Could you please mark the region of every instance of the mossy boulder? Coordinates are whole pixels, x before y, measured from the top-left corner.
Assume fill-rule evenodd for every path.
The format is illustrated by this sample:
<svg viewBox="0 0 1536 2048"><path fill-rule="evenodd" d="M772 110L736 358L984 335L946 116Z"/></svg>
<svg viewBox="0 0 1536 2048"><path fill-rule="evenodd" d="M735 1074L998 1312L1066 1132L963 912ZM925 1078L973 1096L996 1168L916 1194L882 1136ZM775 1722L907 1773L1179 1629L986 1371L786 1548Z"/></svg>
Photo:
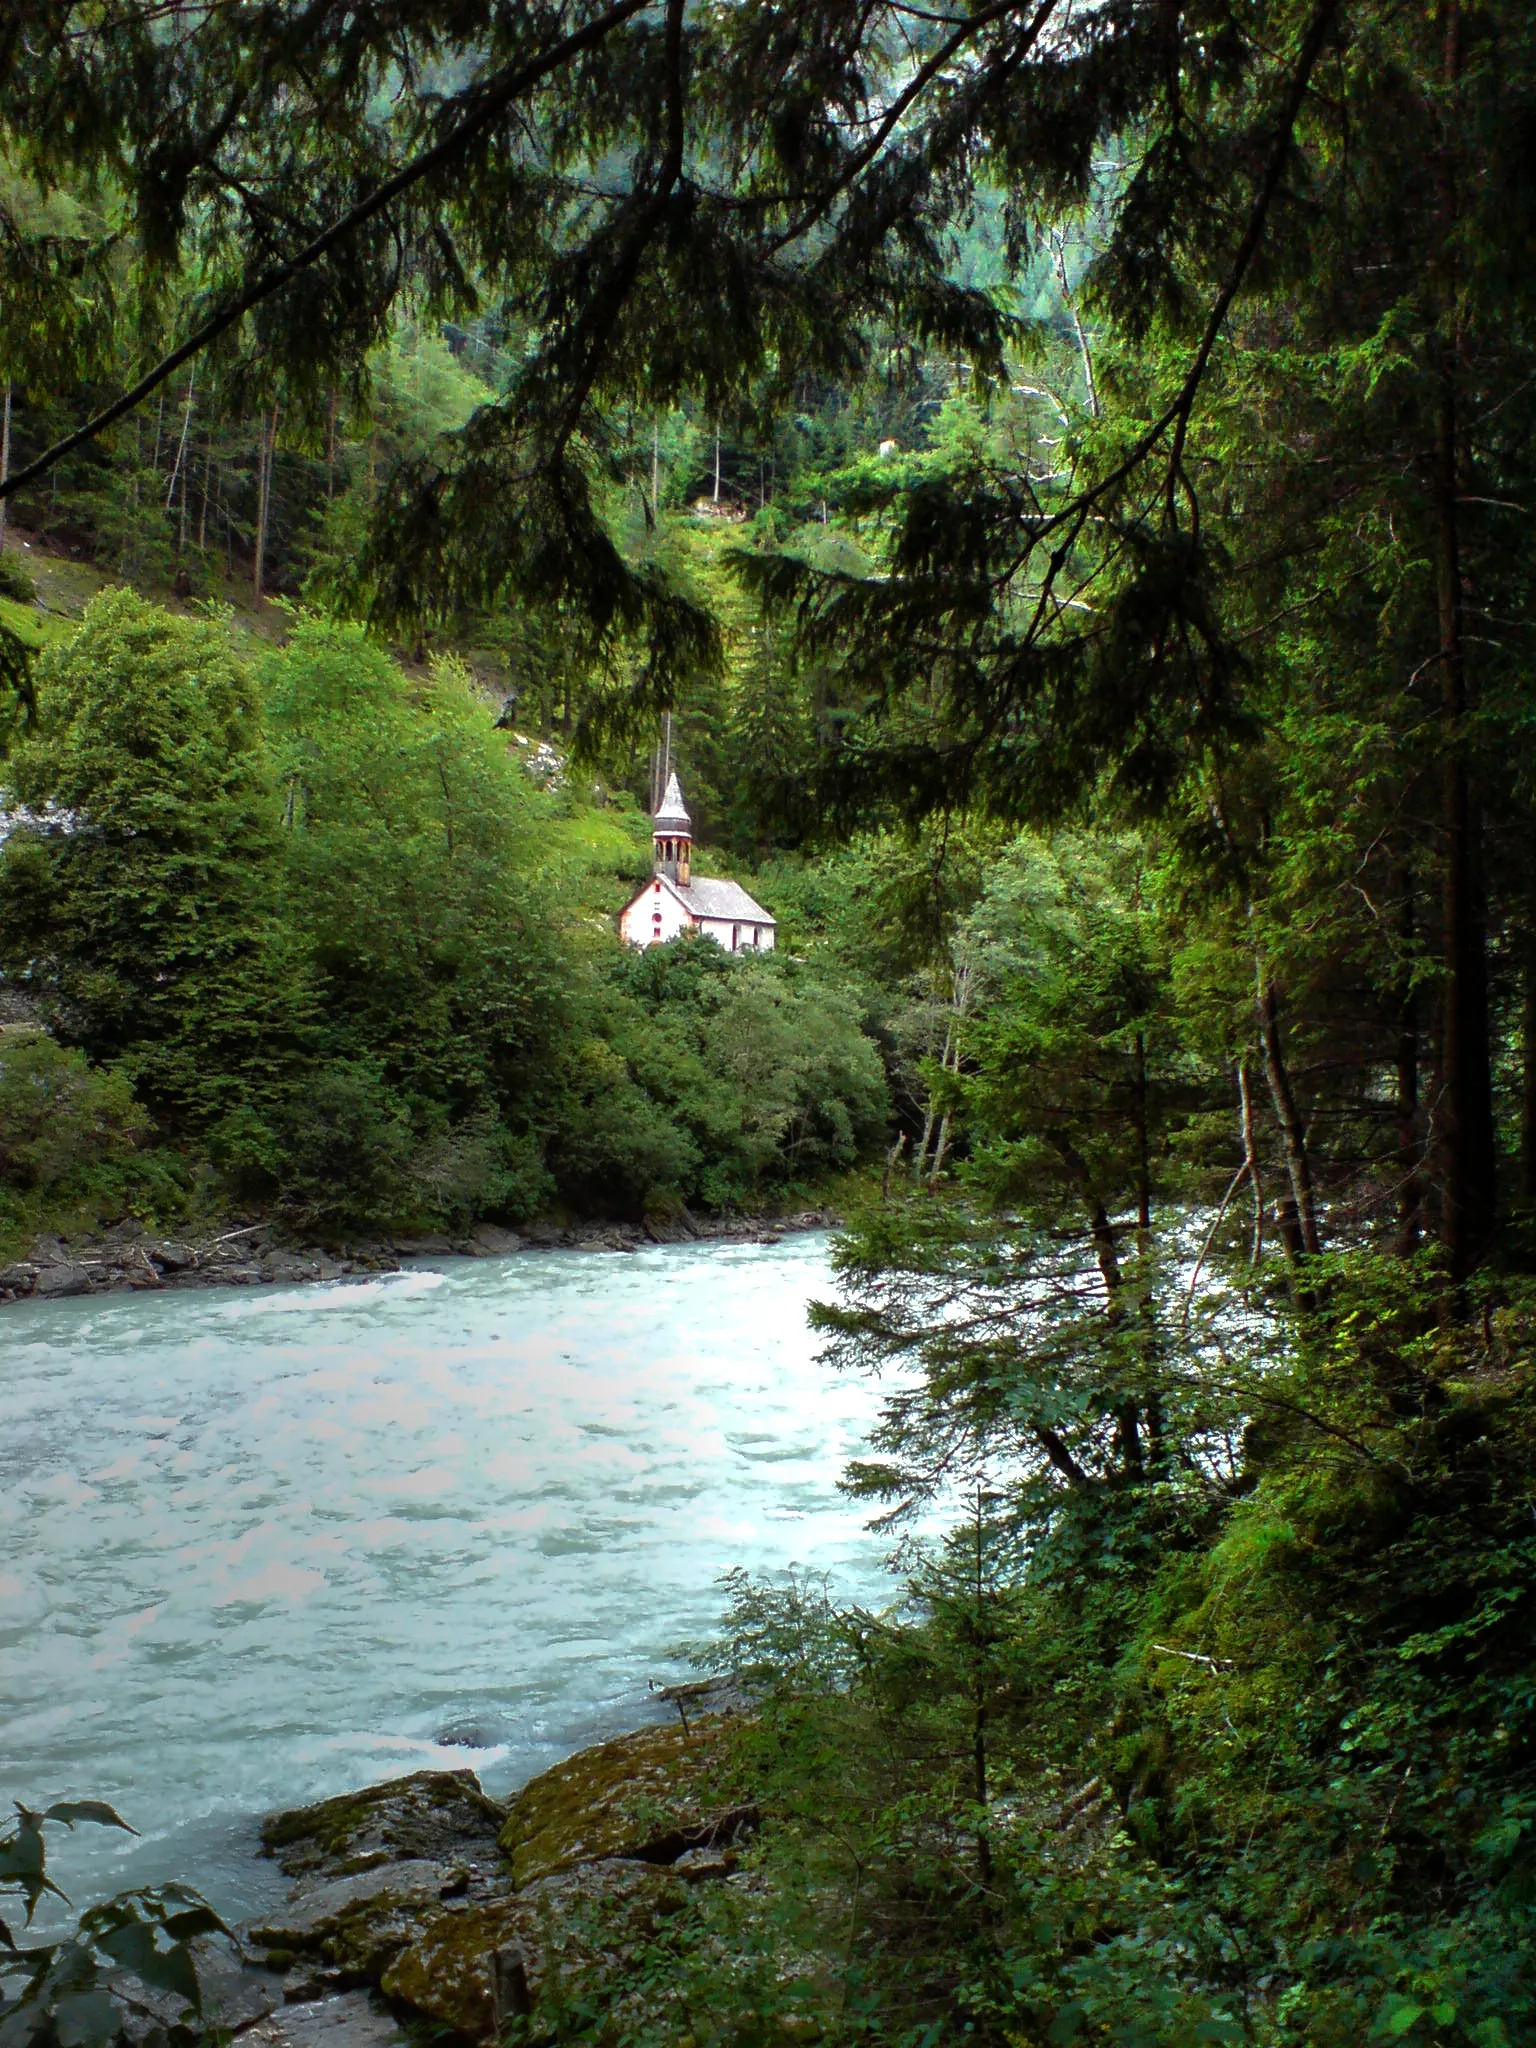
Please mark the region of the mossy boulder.
<svg viewBox="0 0 1536 2048"><path fill-rule="evenodd" d="M521 1964L524 1938L530 1930L526 1910L515 1897L439 1914L388 1966L380 1986L388 1998L471 2040L485 2040L500 2031L503 2016L497 1994L498 1958L514 1947Z"/></svg>
<svg viewBox="0 0 1536 2048"><path fill-rule="evenodd" d="M580 1753L532 1780L507 1811L486 1798L472 1772L422 1773L271 1818L263 1830L264 1847L297 1879L291 1900L245 1931L270 1968L299 1972L300 1986L285 1995L313 1999L312 1984L376 1986L400 2009L470 2042L493 2042L517 2014L555 2006L570 1985L620 2008L635 1955L694 1882L726 1875L735 1859L727 1847L757 1819L736 1781L730 1719L706 1712L685 1726L654 1725Z"/></svg>
<svg viewBox="0 0 1536 2048"><path fill-rule="evenodd" d="M262 1828L262 1846L290 1876L305 1878L320 1875L340 1877L400 1860L475 1857L476 1849L491 1850L506 1811L484 1793L472 1770L448 1772L420 1772L270 1817Z"/></svg>
<svg viewBox="0 0 1536 2048"><path fill-rule="evenodd" d="M298 1896L248 1929L248 1941L280 1959L307 1955L322 1960L347 1984L375 1983L397 1951L410 1944L443 1909L444 1896L462 1888L465 1874L451 1865L415 1858L358 1873L300 1891Z"/></svg>
<svg viewBox="0 0 1536 2048"><path fill-rule="evenodd" d="M677 1903L681 1887L664 1871L636 1862L606 1861L541 1879L513 1897L444 1910L391 1962L380 1987L391 2001L473 2042L495 2040L515 2015L533 2010L565 1980L578 1978L586 1991L610 1987L616 1996L638 1946L653 1935L659 1919Z"/></svg>
<svg viewBox="0 0 1536 2048"><path fill-rule="evenodd" d="M688 1728L668 1723L644 1728L581 1752L534 1778L513 1801L499 1838L519 1890L541 1878L591 1862L616 1858L669 1866L690 1850L731 1840L753 1826L757 1813L734 1780L730 1717L710 1716L693 1720Z"/></svg>

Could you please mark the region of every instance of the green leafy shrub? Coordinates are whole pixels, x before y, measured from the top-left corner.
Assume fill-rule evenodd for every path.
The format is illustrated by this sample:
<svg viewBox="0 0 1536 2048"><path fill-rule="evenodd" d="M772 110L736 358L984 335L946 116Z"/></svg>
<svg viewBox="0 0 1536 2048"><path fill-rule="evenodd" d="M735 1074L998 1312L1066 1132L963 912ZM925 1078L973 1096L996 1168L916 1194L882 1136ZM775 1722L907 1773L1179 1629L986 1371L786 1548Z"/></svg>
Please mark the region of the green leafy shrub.
<svg viewBox="0 0 1536 2048"><path fill-rule="evenodd" d="M415 1133L376 1065L357 1062L329 1064L306 1072L302 1084L284 1093L264 1115L238 1114L221 1126L216 1144L220 1163L235 1183L248 1194L280 1200L301 1232L375 1226L407 1212Z"/></svg>
<svg viewBox="0 0 1536 2048"><path fill-rule="evenodd" d="M502 1223L517 1223L531 1217L553 1192L553 1182L533 1133L510 1131L488 1111L432 1134L419 1146L411 1165L412 1191L424 1217L437 1225L463 1231L478 1217L491 1217Z"/></svg>
<svg viewBox="0 0 1536 2048"><path fill-rule="evenodd" d="M550 1166L568 1202L593 1203L637 1211L647 1200L698 1200L714 1208L750 1205L780 1190L851 1165L880 1141L888 1108L883 1067L850 999L838 986L777 955L731 955L706 938L608 957L591 998L592 1036L567 1066L549 1146Z"/></svg>
<svg viewBox="0 0 1536 2048"><path fill-rule="evenodd" d="M128 2037L129 2015L113 1982L125 1972L180 2004L180 2017L147 2033L146 2048L190 2048L209 2039L193 1942L230 1934L228 1927L197 1893L179 1883L127 1892L84 1911L73 1933L48 1943L22 1941L5 1918L0 1916L0 2036L9 2048L105 2048ZM16 1802L16 1817L0 1836L0 1893L20 1896L27 1926L44 1895L65 1896L47 1875L46 1827L87 1823L132 1831L110 1806L98 1801L70 1801L37 1812Z"/></svg>
<svg viewBox="0 0 1536 2048"><path fill-rule="evenodd" d="M301 962L285 944L275 916L276 808L261 754L259 702L219 620L176 618L126 590L94 599L76 636L43 654L36 669L41 729L10 764L10 786L40 823L11 832L0 858L0 950L6 971L24 982L59 1035L100 1061L119 1061L156 1114L194 1126L271 1081L306 1016Z"/></svg>
<svg viewBox="0 0 1536 2048"><path fill-rule="evenodd" d="M269 657L262 676L281 813L279 899L286 926L307 954L313 1015L305 1056L327 1076L317 1096L304 1078L270 1124L277 1150L268 1161L283 1199L299 1214L330 1223L425 1219L464 1225L478 1214L525 1216L549 1188L534 1138L531 1102L543 1089L563 1026L567 973L553 892L541 885L539 836L548 808L493 731L487 707L461 663L439 662L425 682L412 681L360 630L300 613L289 645Z"/></svg>
<svg viewBox="0 0 1536 2048"><path fill-rule="evenodd" d="M19 1188L50 1190L71 1179L78 1179L103 1162L127 1159L148 1134L149 1122L122 1073L93 1068L80 1051L62 1047L42 1031L13 1026L0 1035L0 1178Z"/></svg>
<svg viewBox="0 0 1536 2048"><path fill-rule="evenodd" d="M596 1035L577 1048L564 1064L564 1087L546 1150L549 1166L562 1199L577 1209L600 1213L639 1214L651 1203L684 1200L694 1189L700 1165L699 1147L679 1120L639 1081L619 1047Z"/></svg>

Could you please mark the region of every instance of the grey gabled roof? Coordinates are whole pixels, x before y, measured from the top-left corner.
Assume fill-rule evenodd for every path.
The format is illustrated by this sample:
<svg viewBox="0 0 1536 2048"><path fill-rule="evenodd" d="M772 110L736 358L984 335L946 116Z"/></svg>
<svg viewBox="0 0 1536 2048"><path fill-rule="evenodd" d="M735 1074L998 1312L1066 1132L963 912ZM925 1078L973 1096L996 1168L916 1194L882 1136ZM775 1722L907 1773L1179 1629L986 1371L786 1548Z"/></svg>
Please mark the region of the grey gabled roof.
<svg viewBox="0 0 1536 2048"><path fill-rule="evenodd" d="M674 772L669 778L661 804L653 818L653 830L660 832L690 833L691 829L691 820L685 806L677 776Z"/></svg>
<svg viewBox="0 0 1536 2048"><path fill-rule="evenodd" d="M718 878L694 877L686 886L674 885L677 894L695 917L774 926L777 921L736 882Z"/></svg>

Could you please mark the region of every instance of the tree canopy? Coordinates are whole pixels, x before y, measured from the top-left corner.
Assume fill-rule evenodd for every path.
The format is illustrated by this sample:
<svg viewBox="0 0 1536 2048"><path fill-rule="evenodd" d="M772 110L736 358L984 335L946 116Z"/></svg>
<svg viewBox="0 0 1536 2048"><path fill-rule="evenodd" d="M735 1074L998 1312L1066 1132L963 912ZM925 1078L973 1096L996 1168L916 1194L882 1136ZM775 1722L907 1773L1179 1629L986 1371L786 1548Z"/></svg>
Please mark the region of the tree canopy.
<svg viewBox="0 0 1536 2048"><path fill-rule="evenodd" d="M501 368L467 418L387 468L331 589L386 625L514 601L595 676L578 727L589 750L633 742L722 657L722 599L672 563L655 535L660 423L683 410L762 448L808 391L898 380L912 361L963 363L970 406L1015 428L842 475L836 511L856 550L844 558L759 536L734 569L782 619L779 661L816 669L820 710L778 792L780 816L909 819L970 806L1015 821L1061 817L1099 788L1127 815L1177 817L1208 885L1249 906L1267 959L1265 906L1302 862L1365 860L1370 900L1413 938L1381 939L1372 972L1414 981L1414 949L1428 945L1443 978L1433 1196L1453 1265L1465 1272L1490 1249L1497 1205L1487 896L1505 852L1483 821L1507 783L1526 657L1524 549L1511 544L1528 482L1532 51L1524 9L1451 0L1411 16L1345 0L979 7L341 6L266 4L242 9L31 5L0 39L6 259L0 358L24 388L72 364L82 418L2 487L26 490L77 440L193 362L222 406L263 405L318 443L342 391L361 397L398 319L495 325ZM1379 743L1353 776L1377 816L1348 852L1282 812L1328 803L1329 718ZM1054 251L1056 325L1028 317L1021 286ZM984 215L992 254L984 284L959 254ZM1307 735L1281 736L1307 696Z"/></svg>
<svg viewBox="0 0 1536 2048"><path fill-rule="evenodd" d="M1531 2030L1536 1728L1531 1589L1536 1071L1531 535L1536 399L1536 18L1515 0L973 0L664 0L29 4L0 25L0 355L15 451L0 497L39 545L166 597L107 594L37 659L6 778L28 815L0 855L0 959L60 1042L0 1051L0 1170L28 1201L70 1169L128 1176L149 1115L242 1191L319 1226L754 1200L871 1161L835 1250L837 1295L815 1311L831 1363L882 1378L883 1422L847 1482L892 1532L906 1605L881 1616L738 1579L722 1661L760 1688L749 1752L767 1819L750 1886L701 1892L624 1961L645 1985L647 2041L1286 2043L1506 2048ZM624 956L605 920L645 865L647 755L665 718L704 847L752 866L782 943L751 962L690 942ZM551 2039L610 2040L606 1994L571 1982L539 2017ZM27 661L24 575L0 601L13 680ZM235 651L236 568L260 642Z"/></svg>

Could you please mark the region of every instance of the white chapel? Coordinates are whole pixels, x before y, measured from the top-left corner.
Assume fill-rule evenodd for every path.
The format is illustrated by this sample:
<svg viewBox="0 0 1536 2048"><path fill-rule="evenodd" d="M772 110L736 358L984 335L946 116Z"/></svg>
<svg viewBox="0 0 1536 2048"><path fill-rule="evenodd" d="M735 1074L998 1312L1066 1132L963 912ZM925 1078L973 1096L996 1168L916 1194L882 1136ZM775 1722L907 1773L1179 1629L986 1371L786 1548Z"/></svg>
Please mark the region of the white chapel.
<svg viewBox="0 0 1536 2048"><path fill-rule="evenodd" d="M771 950L775 943L776 920L738 884L728 880L691 875L691 822L675 772L669 776L661 803L653 817L654 879L645 885L620 916L620 939L640 948L663 943L693 930L705 935L729 951Z"/></svg>

